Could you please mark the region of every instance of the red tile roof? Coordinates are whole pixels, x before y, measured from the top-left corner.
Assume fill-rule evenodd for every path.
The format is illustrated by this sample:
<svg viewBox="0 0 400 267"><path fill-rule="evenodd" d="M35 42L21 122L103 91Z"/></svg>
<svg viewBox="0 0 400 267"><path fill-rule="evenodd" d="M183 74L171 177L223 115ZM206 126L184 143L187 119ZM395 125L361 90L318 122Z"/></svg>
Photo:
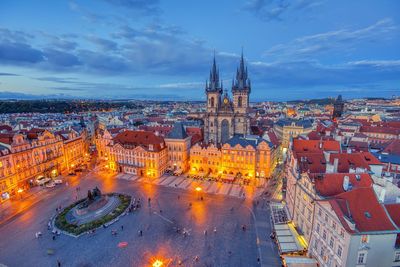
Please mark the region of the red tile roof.
<svg viewBox="0 0 400 267"><path fill-rule="evenodd" d="M385 153L397 155L400 155L400 140L398 139L390 141L386 147L383 151Z"/></svg>
<svg viewBox="0 0 400 267"><path fill-rule="evenodd" d="M272 144L277 147L278 146L280 145L280 142L274 131L269 131L268 134L269 139Z"/></svg>
<svg viewBox="0 0 400 267"><path fill-rule="evenodd" d="M363 187L372 187L373 181L370 175L366 173L357 174L351 173L329 173L319 177L316 175L313 176L316 190L319 195L324 197L328 197L337 195L345 192L343 188L343 181L345 176L348 176L353 189Z"/></svg>
<svg viewBox="0 0 400 267"><path fill-rule="evenodd" d="M386 204L385 207L391 218L397 226L399 229L400 227L400 203L395 203L391 204Z"/></svg>
<svg viewBox="0 0 400 267"><path fill-rule="evenodd" d="M317 152L319 153L296 153L295 156L297 157L299 169L301 173L307 172L312 173L325 173L326 169L326 161L323 153L321 152Z"/></svg>
<svg viewBox="0 0 400 267"><path fill-rule="evenodd" d="M334 198L330 199L329 202L345 228L350 232L353 232L345 221L344 217L350 218L355 224L356 232L386 231L396 230L396 228L389 219L385 210L378 200L372 187L361 187L343 193L338 195Z"/></svg>
<svg viewBox="0 0 400 267"><path fill-rule="evenodd" d="M339 152L340 150L340 144L338 141L330 140L321 140L323 141L317 140L306 140L294 139L293 142L293 151L298 152L315 152L330 151L334 151Z"/></svg>
<svg viewBox="0 0 400 267"><path fill-rule="evenodd" d="M400 129L391 127L372 126L363 126L360 128L360 132L374 133L378 133L396 135L400 135Z"/></svg>
<svg viewBox="0 0 400 267"><path fill-rule="evenodd" d="M375 157L369 152L359 152L355 153L345 153L331 154L329 158L329 161L332 165L337 157L339 159L338 166L338 170L336 170L340 173L348 173L351 168L354 169L358 167L359 168L363 168L367 170L370 170L370 165L382 165L382 163Z"/></svg>
<svg viewBox="0 0 400 267"><path fill-rule="evenodd" d="M166 147L165 146L164 140L162 137L158 136L151 132L145 131L136 131L128 130L118 134L114 139L114 142L122 145L127 148L132 147L133 148L137 146L141 146L148 150L150 145L153 145L153 151L159 151Z"/></svg>

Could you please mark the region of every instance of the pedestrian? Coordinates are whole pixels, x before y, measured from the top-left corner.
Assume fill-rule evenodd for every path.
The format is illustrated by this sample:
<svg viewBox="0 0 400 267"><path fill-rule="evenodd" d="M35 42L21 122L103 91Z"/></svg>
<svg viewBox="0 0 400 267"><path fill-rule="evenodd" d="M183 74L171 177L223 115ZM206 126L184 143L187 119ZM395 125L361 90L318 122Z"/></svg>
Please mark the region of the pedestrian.
<svg viewBox="0 0 400 267"><path fill-rule="evenodd" d="M124 226L122 224L121 226L121 231L125 230L124 229Z"/></svg>
<svg viewBox="0 0 400 267"><path fill-rule="evenodd" d="M53 241L57 238L56 237L53 233L52 239Z"/></svg>
<svg viewBox="0 0 400 267"><path fill-rule="evenodd" d="M194 260L197 262L199 261L199 256L196 256Z"/></svg>
<svg viewBox="0 0 400 267"><path fill-rule="evenodd" d="M61 263L58 259L57 261L57 266L60 267L61 267Z"/></svg>
<svg viewBox="0 0 400 267"><path fill-rule="evenodd" d="M216 227L214 227L214 233L218 232L217 231Z"/></svg>
<svg viewBox="0 0 400 267"><path fill-rule="evenodd" d="M257 261L259 264L260 262L260 258L258 256Z"/></svg>
<svg viewBox="0 0 400 267"><path fill-rule="evenodd" d="M207 235L207 230L204 230L204 235Z"/></svg>
<svg viewBox="0 0 400 267"><path fill-rule="evenodd" d="M140 237L141 236L143 236L143 233L141 229L139 232Z"/></svg>
<svg viewBox="0 0 400 267"><path fill-rule="evenodd" d="M149 204L151 202L151 198L149 196L148 200Z"/></svg>
<svg viewBox="0 0 400 267"><path fill-rule="evenodd" d="M161 215L162 211L160 208L160 213Z"/></svg>
<svg viewBox="0 0 400 267"><path fill-rule="evenodd" d="M232 251L228 251L228 255L231 256L232 255Z"/></svg>
<svg viewBox="0 0 400 267"><path fill-rule="evenodd" d="M178 200L180 199L180 195L177 196Z"/></svg>

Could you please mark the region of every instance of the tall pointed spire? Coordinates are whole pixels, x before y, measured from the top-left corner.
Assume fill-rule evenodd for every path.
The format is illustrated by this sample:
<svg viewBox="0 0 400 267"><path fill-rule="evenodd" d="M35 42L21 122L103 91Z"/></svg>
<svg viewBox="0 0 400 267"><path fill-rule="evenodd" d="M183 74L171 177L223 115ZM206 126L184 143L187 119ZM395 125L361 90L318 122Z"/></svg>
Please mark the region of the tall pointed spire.
<svg viewBox="0 0 400 267"><path fill-rule="evenodd" d="M236 82L233 87L232 90L250 90L250 85L249 81L248 76L247 66L245 66L244 58L243 47L242 48L239 66L237 69L236 78Z"/></svg>
<svg viewBox="0 0 400 267"><path fill-rule="evenodd" d="M214 49L214 54L212 66L210 72L210 78L206 88L207 91L219 91L221 90L219 78L219 68L217 67L216 60L216 54Z"/></svg>

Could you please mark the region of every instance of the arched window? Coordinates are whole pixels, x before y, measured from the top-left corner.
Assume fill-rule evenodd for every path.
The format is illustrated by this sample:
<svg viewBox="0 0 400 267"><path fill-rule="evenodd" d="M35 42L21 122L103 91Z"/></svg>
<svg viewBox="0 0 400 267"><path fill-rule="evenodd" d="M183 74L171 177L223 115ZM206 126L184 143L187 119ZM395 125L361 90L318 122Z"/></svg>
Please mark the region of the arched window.
<svg viewBox="0 0 400 267"><path fill-rule="evenodd" d="M242 107L242 96L239 96L238 99L238 107Z"/></svg>
<svg viewBox="0 0 400 267"><path fill-rule="evenodd" d="M210 105L213 109L214 105L214 97L211 97L210 101Z"/></svg>

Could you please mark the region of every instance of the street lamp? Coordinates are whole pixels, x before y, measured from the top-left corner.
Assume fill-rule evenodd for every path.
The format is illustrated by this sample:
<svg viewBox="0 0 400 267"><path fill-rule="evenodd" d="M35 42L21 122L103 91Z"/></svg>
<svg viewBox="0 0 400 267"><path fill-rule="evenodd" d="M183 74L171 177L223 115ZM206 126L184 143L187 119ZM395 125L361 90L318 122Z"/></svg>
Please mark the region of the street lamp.
<svg viewBox="0 0 400 267"><path fill-rule="evenodd" d="M162 267L163 266L163 262L160 260L155 260L152 265L152 267Z"/></svg>
<svg viewBox="0 0 400 267"><path fill-rule="evenodd" d="M195 190L197 193L197 199L199 199L199 195L202 190L202 188L198 186L195 188Z"/></svg>

